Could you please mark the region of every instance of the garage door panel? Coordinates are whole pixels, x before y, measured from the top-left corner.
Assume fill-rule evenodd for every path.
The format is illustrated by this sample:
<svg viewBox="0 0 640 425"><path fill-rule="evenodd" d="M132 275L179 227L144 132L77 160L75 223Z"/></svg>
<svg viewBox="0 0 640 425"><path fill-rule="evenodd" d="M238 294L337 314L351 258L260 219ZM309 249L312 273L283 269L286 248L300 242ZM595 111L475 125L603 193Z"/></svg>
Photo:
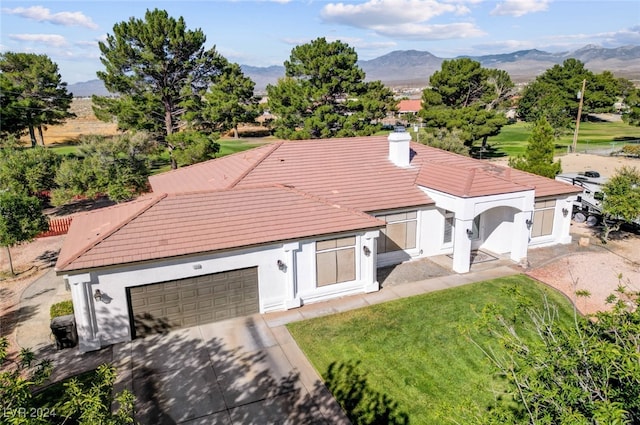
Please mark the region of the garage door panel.
<svg viewBox="0 0 640 425"><path fill-rule="evenodd" d="M257 267L243 269L186 279L128 288L135 336L143 336L149 334L216 321L259 312L258 278Z"/></svg>

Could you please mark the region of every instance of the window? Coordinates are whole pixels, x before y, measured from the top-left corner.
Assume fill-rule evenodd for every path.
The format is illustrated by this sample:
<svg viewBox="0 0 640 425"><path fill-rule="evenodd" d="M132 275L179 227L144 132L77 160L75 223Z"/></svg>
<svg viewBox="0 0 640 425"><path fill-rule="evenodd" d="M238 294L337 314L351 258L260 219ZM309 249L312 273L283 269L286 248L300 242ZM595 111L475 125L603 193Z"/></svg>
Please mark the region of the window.
<svg viewBox="0 0 640 425"><path fill-rule="evenodd" d="M386 222L386 228L382 231L380 236L377 240L377 253L383 253L416 248L417 240L417 211L398 213L381 216L377 216L377 218Z"/></svg>
<svg viewBox="0 0 640 425"><path fill-rule="evenodd" d="M323 241L317 241L316 246L317 287L344 282L356 280L355 253L355 249L356 237L341 238Z"/></svg>
<svg viewBox="0 0 640 425"><path fill-rule="evenodd" d="M539 201L535 202L534 209L533 223L531 231L531 237L537 237L551 235L553 232L553 224L555 213L555 208L556 200L547 200L545 201Z"/></svg>
<svg viewBox="0 0 640 425"><path fill-rule="evenodd" d="M454 213L447 211L445 212L444 229L443 244L451 244L453 240L454 217Z"/></svg>

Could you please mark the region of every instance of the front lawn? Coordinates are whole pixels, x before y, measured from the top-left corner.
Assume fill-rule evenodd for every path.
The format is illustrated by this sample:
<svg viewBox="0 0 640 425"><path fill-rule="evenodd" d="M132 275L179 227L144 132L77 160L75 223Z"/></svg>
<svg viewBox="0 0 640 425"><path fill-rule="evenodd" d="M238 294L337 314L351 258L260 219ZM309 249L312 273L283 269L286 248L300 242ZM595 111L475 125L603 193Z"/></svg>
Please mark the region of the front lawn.
<svg viewBox="0 0 640 425"><path fill-rule="evenodd" d="M410 424L471 423L472 412L489 407L504 388L504 383L496 376L485 355L468 338L500 350L486 331L481 331L473 325L478 321L478 314L487 304L494 303L507 312L516 311L516 304L524 302L542 306L543 295L558 306L562 321L573 321L573 307L561 294L522 275L518 275L421 295L330 316L288 324L290 332L323 379L336 381L336 373L350 375L349 368L360 361L356 368L361 378L366 378L366 385L357 379L359 375L342 377L373 393L383 394L388 397L388 401L397 403L397 412L406 412ZM343 394L355 394L363 388L344 390L344 381L341 385ZM521 294L516 301L515 293Z"/></svg>
<svg viewBox="0 0 640 425"><path fill-rule="evenodd" d="M628 140L640 140L640 127L631 126L623 122L581 122L577 146L577 152L582 152L586 150L599 149L622 148ZM509 156L515 156L524 154L529 136L531 132L531 123L518 122L503 127L498 135L488 138L488 144L500 154L505 154ZM573 140L573 132L568 132L560 137L556 144L556 154L562 154L567 153L567 147L571 145Z"/></svg>

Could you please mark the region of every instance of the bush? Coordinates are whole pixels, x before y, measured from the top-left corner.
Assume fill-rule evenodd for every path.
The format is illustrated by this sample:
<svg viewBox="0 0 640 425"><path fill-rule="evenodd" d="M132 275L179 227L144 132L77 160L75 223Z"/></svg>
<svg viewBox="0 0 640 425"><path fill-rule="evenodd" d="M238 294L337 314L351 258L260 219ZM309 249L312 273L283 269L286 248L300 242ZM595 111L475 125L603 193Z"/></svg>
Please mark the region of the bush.
<svg viewBox="0 0 640 425"><path fill-rule="evenodd" d="M74 313L72 300L67 300L52 305L50 309L50 315L51 319L62 316L69 315Z"/></svg>
<svg viewBox="0 0 640 425"><path fill-rule="evenodd" d="M622 153L626 156L636 157L640 157L640 144L635 144L637 145L626 145L622 147Z"/></svg>

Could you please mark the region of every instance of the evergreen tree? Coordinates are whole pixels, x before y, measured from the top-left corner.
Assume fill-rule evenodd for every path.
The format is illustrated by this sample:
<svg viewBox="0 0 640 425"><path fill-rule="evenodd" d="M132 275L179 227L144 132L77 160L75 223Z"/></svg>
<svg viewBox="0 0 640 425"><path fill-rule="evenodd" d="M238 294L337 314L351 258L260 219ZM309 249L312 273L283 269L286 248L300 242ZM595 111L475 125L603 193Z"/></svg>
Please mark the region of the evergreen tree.
<svg viewBox="0 0 640 425"><path fill-rule="evenodd" d="M504 113L496 109L512 94L513 84L508 73L504 71L483 68L479 62L466 58L443 61L441 70L435 72L430 78L430 87L424 90L422 96L422 109L419 114L428 131L435 133L450 132L456 132L467 146L471 146L475 141L480 140L485 144L488 137L499 133L500 129L508 122Z"/></svg>
<svg viewBox="0 0 640 425"><path fill-rule="evenodd" d="M94 97L94 110L98 118L105 120L117 119L119 129L145 130L157 135L162 141L184 125L185 106L197 102L215 79L225 70L226 62L213 48L204 50L206 38L202 30L188 30L183 18L175 19L170 17L166 11L156 9L146 12L144 20L133 18L114 25L113 34L109 34L105 42L100 42L101 60L106 70L98 72L98 76L110 92L119 95L115 97ZM176 167L174 160L171 166Z"/></svg>
<svg viewBox="0 0 640 425"><path fill-rule="evenodd" d="M510 158L509 165L516 169L551 178L555 178L556 175L561 172L561 165L560 161L554 162L555 137L553 128L543 116L535 124L529 137L524 157Z"/></svg>
<svg viewBox="0 0 640 425"><path fill-rule="evenodd" d="M28 130L32 146L37 145L36 128L39 132L41 143L45 144L42 134L42 126L59 124L74 116L69 110L72 102L72 94L67 92L66 83L62 81L57 66L48 56L25 53L6 52L0 55L0 80L1 96L0 103L2 118L2 134L20 134Z"/></svg>
<svg viewBox="0 0 640 425"><path fill-rule="evenodd" d="M285 78L279 80L277 84L268 86L269 109L277 118L274 123L277 136L291 139L340 137L372 134L380 128L378 120L395 108L395 102L391 91L383 86L379 81L364 82L365 74L357 65L357 55L354 49L339 41L327 42L325 38L319 38L309 43L293 48L289 60L285 62Z"/></svg>
<svg viewBox="0 0 640 425"><path fill-rule="evenodd" d="M234 63L228 63L223 72L215 78L212 85L203 96L202 101L198 103L198 112L201 116L202 126L215 131L223 132L233 130L235 139L238 137L238 125L242 123L250 123L254 121L258 113L257 100L254 96L255 83L248 77L244 75L239 65Z"/></svg>

